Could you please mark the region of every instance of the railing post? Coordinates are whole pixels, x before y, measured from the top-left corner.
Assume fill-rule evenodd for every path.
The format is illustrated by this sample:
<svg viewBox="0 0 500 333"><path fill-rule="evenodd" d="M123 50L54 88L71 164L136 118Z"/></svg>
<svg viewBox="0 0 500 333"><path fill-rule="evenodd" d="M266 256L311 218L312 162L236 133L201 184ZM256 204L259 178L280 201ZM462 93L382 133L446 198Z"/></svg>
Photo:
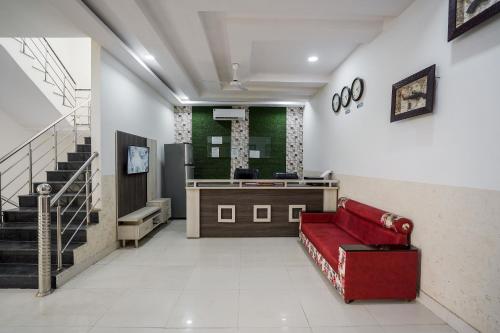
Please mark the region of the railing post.
<svg viewBox="0 0 500 333"><path fill-rule="evenodd" d="M61 234L62 223L61 218L62 220L61 211L61 206L59 201L56 212L57 221L56 219L56 227L57 247L57 270L60 271L62 270L62 232Z"/></svg>
<svg viewBox="0 0 500 333"><path fill-rule="evenodd" d="M54 125L53 129L54 143L54 170L57 170L58 168L58 139L56 127Z"/></svg>
<svg viewBox="0 0 500 333"><path fill-rule="evenodd" d="M65 105L66 95L66 77L63 73L64 78L63 79L63 104L65 107L66 103Z"/></svg>
<svg viewBox="0 0 500 333"><path fill-rule="evenodd" d="M33 192L33 172L32 153L32 145L31 141L28 145L28 153L29 159L28 174L29 172L28 178L29 176L28 182L29 190L29 194L32 194Z"/></svg>
<svg viewBox="0 0 500 333"><path fill-rule="evenodd" d="M2 188L2 174L0 171L0 223L3 223L3 205Z"/></svg>
<svg viewBox="0 0 500 333"><path fill-rule="evenodd" d="M91 204L89 196L90 194L89 182L90 176L89 169L88 166L85 172L85 187L86 212L86 223L88 226L90 217L90 212Z"/></svg>
<svg viewBox="0 0 500 333"><path fill-rule="evenodd" d="M78 140L77 135L77 126L76 113L76 109L73 115L73 126L74 136L75 150L76 152L77 138Z"/></svg>
<svg viewBox="0 0 500 333"><path fill-rule="evenodd" d="M46 50L45 58L44 69L44 81L47 82L49 81L47 81L48 65L48 51Z"/></svg>
<svg viewBox="0 0 500 333"><path fill-rule="evenodd" d="M37 296L40 297L48 295L52 292L51 283L51 243L50 226L51 222L50 209L50 200L51 186L48 184L42 184L37 187L38 197L38 289Z"/></svg>

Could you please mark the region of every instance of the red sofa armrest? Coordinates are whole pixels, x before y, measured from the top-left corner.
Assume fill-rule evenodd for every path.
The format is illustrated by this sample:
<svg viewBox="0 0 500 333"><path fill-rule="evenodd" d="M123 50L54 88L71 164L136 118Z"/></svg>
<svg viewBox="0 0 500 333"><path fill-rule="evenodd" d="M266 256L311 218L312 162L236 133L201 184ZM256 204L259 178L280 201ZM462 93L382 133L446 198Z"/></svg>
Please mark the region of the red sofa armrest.
<svg viewBox="0 0 500 333"><path fill-rule="evenodd" d="M334 221L335 213L333 212L319 212L315 213L311 212L301 212L300 217L300 223L330 223Z"/></svg>
<svg viewBox="0 0 500 333"><path fill-rule="evenodd" d="M398 246L381 246L359 245L342 245L339 250L339 273L343 277L344 299L347 302L354 300L369 299L397 299L412 300L416 298L419 268L419 254L418 249L414 247Z"/></svg>

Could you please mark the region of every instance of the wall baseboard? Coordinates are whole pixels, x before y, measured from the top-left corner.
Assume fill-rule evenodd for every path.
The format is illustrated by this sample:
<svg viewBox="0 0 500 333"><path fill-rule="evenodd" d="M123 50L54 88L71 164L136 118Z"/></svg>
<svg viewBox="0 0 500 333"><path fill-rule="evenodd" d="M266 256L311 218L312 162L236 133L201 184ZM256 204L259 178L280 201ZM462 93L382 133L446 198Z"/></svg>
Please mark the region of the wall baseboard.
<svg viewBox="0 0 500 333"><path fill-rule="evenodd" d="M421 290L417 299L417 301L424 305L440 318L444 321L451 327L460 333L478 333L479 331L474 328L462 319L442 305L433 298Z"/></svg>

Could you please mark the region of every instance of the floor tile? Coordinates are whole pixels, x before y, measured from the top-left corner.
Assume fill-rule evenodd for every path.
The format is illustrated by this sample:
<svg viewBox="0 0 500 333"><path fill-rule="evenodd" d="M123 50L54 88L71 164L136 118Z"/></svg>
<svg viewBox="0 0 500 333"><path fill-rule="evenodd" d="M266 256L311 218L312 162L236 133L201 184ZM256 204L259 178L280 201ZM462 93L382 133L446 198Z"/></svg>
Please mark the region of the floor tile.
<svg viewBox="0 0 500 333"><path fill-rule="evenodd" d="M211 266L213 267L202 266L194 269L185 287L186 290L238 290L239 286L239 267Z"/></svg>
<svg viewBox="0 0 500 333"><path fill-rule="evenodd" d="M115 251L71 280L48 297L36 298L34 290L0 290L0 333L64 333L180 333L184 332L207 333L409 333L450 333L455 332L420 303L385 302L355 302L347 305L310 259L296 238L217 238L185 239L185 221L174 221L141 243L139 248L129 247Z"/></svg>
<svg viewBox="0 0 500 333"><path fill-rule="evenodd" d="M2 321L2 324L8 326L92 326L113 303L121 294L122 290L106 290L102 289L96 290L90 289L80 290L72 289L62 290L57 290L50 295L42 298L37 298L20 308L9 310L13 311L10 316Z"/></svg>
<svg viewBox="0 0 500 333"><path fill-rule="evenodd" d="M12 327L0 327L0 333L86 333L90 331L90 327L15 327L15 331Z"/></svg>
<svg viewBox="0 0 500 333"><path fill-rule="evenodd" d="M302 327L282 327L262 328L250 327L248 328L239 328L238 333L311 333L311 329L310 328Z"/></svg>
<svg viewBox="0 0 500 333"><path fill-rule="evenodd" d="M302 290L298 291L298 297L306 315L308 321L311 327L326 326L377 326L378 324L374 318L363 305L353 303L348 305L338 303L331 294L320 289L312 289L310 290Z"/></svg>
<svg viewBox="0 0 500 333"><path fill-rule="evenodd" d="M238 309L238 291L220 291L214 292L200 291L186 291L180 297L177 303L175 304L174 309L167 324L167 328L184 328L195 327L206 328L237 327Z"/></svg>
<svg viewBox="0 0 500 333"><path fill-rule="evenodd" d="M387 326L383 327L384 329L384 333L456 333L456 331L447 325L409 325L405 326Z"/></svg>
<svg viewBox="0 0 500 333"><path fill-rule="evenodd" d="M165 291L152 289L132 289L127 291L117 299L115 303L106 311L96 325L104 327L153 327L164 328L174 305L180 296L180 292Z"/></svg>
<svg viewBox="0 0 500 333"><path fill-rule="evenodd" d="M379 324L383 326L388 325L421 325L444 324L444 322L423 305L414 301L413 303L408 303L374 304L366 305L368 311L372 314Z"/></svg>
<svg viewBox="0 0 500 333"><path fill-rule="evenodd" d="M241 291L239 303L239 327L309 327L308 323L305 316L298 299L295 294L289 291L270 291Z"/></svg>
<svg viewBox="0 0 500 333"><path fill-rule="evenodd" d="M285 266L263 267L250 267L242 266L240 273L240 288L243 290L258 290L267 289L271 290L282 289L293 289L292 281Z"/></svg>

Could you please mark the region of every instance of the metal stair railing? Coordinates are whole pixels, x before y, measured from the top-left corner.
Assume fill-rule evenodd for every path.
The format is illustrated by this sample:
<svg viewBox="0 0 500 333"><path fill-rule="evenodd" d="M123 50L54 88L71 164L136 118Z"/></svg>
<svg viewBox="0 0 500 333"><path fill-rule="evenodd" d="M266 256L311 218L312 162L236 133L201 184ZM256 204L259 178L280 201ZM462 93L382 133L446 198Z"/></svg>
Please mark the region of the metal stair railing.
<svg viewBox="0 0 500 333"><path fill-rule="evenodd" d="M79 137L84 136L86 132L90 133L91 128L90 105L90 98L78 104L75 108L52 123L31 138L0 158L0 221L3 221L3 211L5 206L10 207L19 207L14 200L16 196L23 194L33 194L33 182L43 171L57 170L57 166L62 154L68 152L71 147L75 147L75 152Z"/></svg>
<svg viewBox="0 0 500 333"><path fill-rule="evenodd" d="M91 163L100 155L95 151L90 157L61 189L51 198L50 196L51 188L49 184L41 184L37 189L39 193L38 204L38 225L39 231L50 230L51 218L51 208L56 207L56 241L57 271L60 272L63 268L63 255L77 234L84 225L90 224L90 214L100 200L99 198L93 202L92 197L93 193L99 188L100 183L92 184L92 181L100 171L97 168L91 175ZM45 233L39 239L39 256L38 267L39 287L37 295L42 296L50 294L51 290L50 280L51 276L51 267L50 234ZM75 193L67 194L68 190L84 173L85 181L81 188ZM84 189L85 191L85 199L74 212L68 210ZM72 231L67 228L76 221L78 222L76 229L75 228L64 245L62 236L68 231ZM65 214L71 214L65 228L62 227L62 219ZM68 201L64 206L62 203L62 198L65 193L68 197ZM78 215L85 208L85 213L81 220L77 221Z"/></svg>
<svg viewBox="0 0 500 333"><path fill-rule="evenodd" d="M33 59L35 63L32 67L44 74L44 82L52 85L56 88L55 94L61 96L63 100L62 104L67 107L75 107L77 104L77 86L76 82L62 62L46 38L13 38L20 43L20 52L25 55Z"/></svg>

